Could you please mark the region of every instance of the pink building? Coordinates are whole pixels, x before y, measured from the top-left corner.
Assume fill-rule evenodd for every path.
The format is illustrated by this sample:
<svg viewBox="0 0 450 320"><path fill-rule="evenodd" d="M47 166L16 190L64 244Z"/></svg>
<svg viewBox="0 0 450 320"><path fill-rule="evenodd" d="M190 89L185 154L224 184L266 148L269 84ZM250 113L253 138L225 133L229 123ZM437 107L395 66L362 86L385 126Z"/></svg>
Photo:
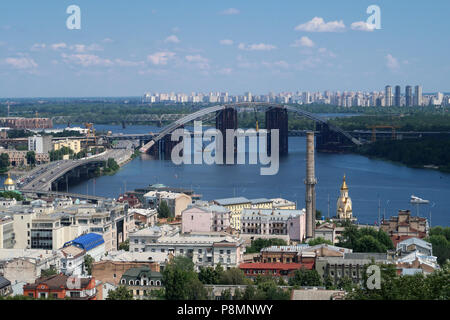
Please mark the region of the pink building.
<svg viewBox="0 0 450 320"><path fill-rule="evenodd" d="M226 231L230 224L230 211L222 206L214 205L207 205L203 206L196 205L189 207L182 212L182 233L199 232Z"/></svg>

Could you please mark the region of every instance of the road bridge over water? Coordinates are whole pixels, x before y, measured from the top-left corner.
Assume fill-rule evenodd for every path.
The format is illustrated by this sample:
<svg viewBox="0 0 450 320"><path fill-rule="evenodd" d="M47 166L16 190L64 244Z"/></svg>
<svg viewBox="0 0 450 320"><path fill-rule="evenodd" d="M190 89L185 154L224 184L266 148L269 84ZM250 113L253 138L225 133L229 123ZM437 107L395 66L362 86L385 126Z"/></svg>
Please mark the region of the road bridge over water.
<svg viewBox="0 0 450 320"><path fill-rule="evenodd" d="M19 179L18 186L18 190L47 191L55 190L57 191L61 191L61 187L68 191L69 180L79 180L85 178L91 177L97 168L101 167L110 158L114 159L119 164L128 160L133 151L129 149L115 149L111 150L108 150L101 154L82 159L74 160L65 160L55 161L41 167L35 169Z"/></svg>

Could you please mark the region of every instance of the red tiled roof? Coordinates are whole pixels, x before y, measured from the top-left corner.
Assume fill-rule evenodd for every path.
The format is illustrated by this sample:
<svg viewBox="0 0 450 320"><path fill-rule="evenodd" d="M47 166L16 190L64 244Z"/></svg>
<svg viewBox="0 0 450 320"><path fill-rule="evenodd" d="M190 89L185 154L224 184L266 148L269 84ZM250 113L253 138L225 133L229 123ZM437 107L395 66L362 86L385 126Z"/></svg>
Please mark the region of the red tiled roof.
<svg viewBox="0 0 450 320"><path fill-rule="evenodd" d="M266 269L287 270L295 270L303 268L310 270L313 269L314 262L311 263L244 263L240 264L239 268L242 269L261 269L268 270Z"/></svg>

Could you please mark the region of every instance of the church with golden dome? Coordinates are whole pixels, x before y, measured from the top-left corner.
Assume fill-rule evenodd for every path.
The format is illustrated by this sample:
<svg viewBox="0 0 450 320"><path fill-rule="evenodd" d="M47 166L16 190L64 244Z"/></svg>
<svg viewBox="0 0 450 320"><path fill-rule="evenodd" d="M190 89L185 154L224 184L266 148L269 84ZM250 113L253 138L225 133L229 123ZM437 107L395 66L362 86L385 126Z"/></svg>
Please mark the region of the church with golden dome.
<svg viewBox="0 0 450 320"><path fill-rule="evenodd" d="M352 202L348 192L348 187L346 183L346 177L344 174L343 181L340 191L340 196L337 201L337 215L336 215L338 219L348 219L353 220L352 211Z"/></svg>
<svg viewBox="0 0 450 320"><path fill-rule="evenodd" d="M4 182L4 191L15 191L15 183L13 179L11 177L9 173L8 172L8 177Z"/></svg>

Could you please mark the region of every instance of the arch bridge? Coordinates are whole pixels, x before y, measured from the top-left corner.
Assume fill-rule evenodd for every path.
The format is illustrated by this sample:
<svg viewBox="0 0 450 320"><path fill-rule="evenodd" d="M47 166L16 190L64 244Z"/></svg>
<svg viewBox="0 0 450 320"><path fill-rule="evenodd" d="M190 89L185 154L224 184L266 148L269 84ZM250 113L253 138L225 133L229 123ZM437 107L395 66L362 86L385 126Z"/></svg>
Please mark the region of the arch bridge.
<svg viewBox="0 0 450 320"><path fill-rule="evenodd" d="M297 107L280 104L256 102L225 104L208 107L187 115L162 128L162 130L153 137L153 139L141 147L140 151L144 153L150 152L163 154L170 157L171 150L177 142L170 141L170 134L175 130L197 119L204 118L211 115L216 121L216 128L224 133L226 129L238 129L238 121L237 112L239 108L252 108L256 111L265 111L265 119L266 129L279 129L280 137L280 155L284 155L288 153L288 147L287 143L288 135L288 112L307 118L316 122L316 130L318 133L316 143L316 149L320 152L341 152L353 146L363 144L360 140L355 138L341 128L331 125L324 119L315 114L308 112ZM268 146L270 149L270 135L268 141Z"/></svg>

